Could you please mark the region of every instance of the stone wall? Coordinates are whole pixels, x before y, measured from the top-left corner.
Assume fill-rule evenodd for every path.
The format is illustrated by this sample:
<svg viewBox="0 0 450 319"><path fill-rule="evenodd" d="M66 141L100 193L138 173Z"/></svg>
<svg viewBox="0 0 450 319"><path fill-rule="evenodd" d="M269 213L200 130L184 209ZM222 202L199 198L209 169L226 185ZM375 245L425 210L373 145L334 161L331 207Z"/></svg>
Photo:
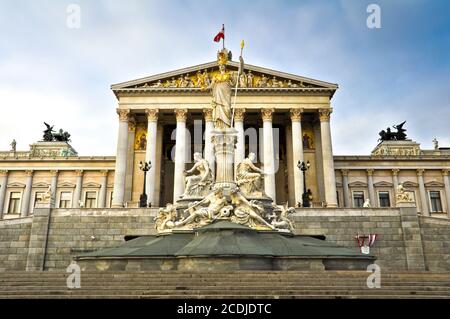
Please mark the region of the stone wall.
<svg viewBox="0 0 450 319"><path fill-rule="evenodd" d="M445 271L450 271L450 220L446 219L441 219L429 217L419 217L425 258L427 270L438 272Z"/></svg>
<svg viewBox="0 0 450 319"><path fill-rule="evenodd" d="M73 209L54 209L52 212L47 249L47 256L45 264L45 269L51 270L64 268L68 266L72 256L85 252L96 250L101 248L117 246L124 241L124 235L146 235L155 233L153 226L153 219L158 209L107 209L103 210L93 209L85 209L81 210Z"/></svg>
<svg viewBox="0 0 450 319"><path fill-rule="evenodd" d="M327 240L334 242L340 245L352 248L356 251L360 249L355 239L356 235L378 234L379 236L371 250L371 254L377 255L377 264L386 269L394 269L403 270L407 269L407 262L400 214L400 210L395 208L387 209L322 209L318 208L313 210L307 209L298 209L294 217L296 224L296 233L308 235L325 235Z"/></svg>
<svg viewBox="0 0 450 319"><path fill-rule="evenodd" d="M26 266L30 233L33 217L28 217L24 218L9 220L0 220L0 271L11 270L24 270Z"/></svg>
<svg viewBox="0 0 450 319"><path fill-rule="evenodd" d="M33 269L43 263L45 270L64 270L69 264L72 257L78 254L102 248L117 246L124 241L124 235L144 235L155 234L153 219L157 211L156 209L57 209L49 210L50 216L46 215L44 210L40 212L36 211L36 216L20 219L0 221L0 270L18 270ZM378 257L377 263L385 270L415 270L450 271L450 221L427 217L418 217L413 208L403 209L404 208L336 209L320 208L316 209L298 209L293 218L296 224L295 234L310 235L325 235L327 240L359 251L355 238L356 234L378 234L379 238L371 249L371 253ZM45 260L39 260L39 252L43 247L46 251ZM49 228L44 224L50 219Z"/></svg>

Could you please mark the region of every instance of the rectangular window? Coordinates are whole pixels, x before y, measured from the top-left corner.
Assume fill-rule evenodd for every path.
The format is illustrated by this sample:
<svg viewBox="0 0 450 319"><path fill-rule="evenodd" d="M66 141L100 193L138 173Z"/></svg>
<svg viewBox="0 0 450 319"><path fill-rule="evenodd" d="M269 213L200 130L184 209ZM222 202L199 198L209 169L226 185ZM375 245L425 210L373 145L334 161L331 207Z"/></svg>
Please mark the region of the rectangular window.
<svg viewBox="0 0 450 319"><path fill-rule="evenodd" d="M87 191L85 197L85 207L88 208L95 208L96 206L96 192L94 191Z"/></svg>
<svg viewBox="0 0 450 319"><path fill-rule="evenodd" d="M354 207L363 207L364 201L364 192L362 191L354 191L353 194Z"/></svg>
<svg viewBox="0 0 450 319"><path fill-rule="evenodd" d="M389 192L387 191L381 191L377 194L379 194L379 201L380 207L390 207L390 199Z"/></svg>
<svg viewBox="0 0 450 319"><path fill-rule="evenodd" d="M72 194L71 192L61 192L60 195L60 200L59 207L62 208L70 208L71 204Z"/></svg>
<svg viewBox="0 0 450 319"><path fill-rule="evenodd" d="M431 211L434 212L442 212L442 205L439 191L431 191L429 192L431 204Z"/></svg>
<svg viewBox="0 0 450 319"><path fill-rule="evenodd" d="M21 197L21 193L19 192L11 192L10 195L9 205L8 210L8 214L19 214L20 201Z"/></svg>

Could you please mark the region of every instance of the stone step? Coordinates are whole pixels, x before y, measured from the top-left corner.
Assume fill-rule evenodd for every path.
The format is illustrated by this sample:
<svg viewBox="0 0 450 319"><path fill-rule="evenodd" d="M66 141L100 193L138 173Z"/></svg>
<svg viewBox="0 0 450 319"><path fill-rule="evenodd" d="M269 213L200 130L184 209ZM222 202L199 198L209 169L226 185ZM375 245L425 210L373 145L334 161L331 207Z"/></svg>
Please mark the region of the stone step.
<svg viewBox="0 0 450 319"><path fill-rule="evenodd" d="M142 292L157 291L209 291L218 290L219 287L215 286L166 286L159 289L154 287L142 286L107 287L89 286L84 285L79 289L70 289L64 286L43 286L39 287L33 286L28 286L18 287L12 286L0 287L0 294L8 291L37 292L51 290L74 292L80 291L85 292L97 290L100 291L133 291ZM229 286L227 287L221 287L220 291L231 291L258 290L271 291L314 290L322 291L339 290L368 290L368 287L354 286L327 286L319 287L315 286L289 287L291 286L281 287L274 287L270 288L265 286ZM450 294L450 287L437 287L423 286L419 287L409 286L397 286L389 287L383 286L375 291L414 291L417 293L421 292L438 291L446 294Z"/></svg>
<svg viewBox="0 0 450 319"><path fill-rule="evenodd" d="M437 292L394 291L380 291L372 290L368 291L356 290L338 291L334 290L324 291L311 290L283 291L252 290L248 291L238 291L230 293L228 292L225 294L234 298L245 296L256 296L256 295L269 297L284 296L301 295L305 296L310 295L333 296L359 296L359 295L368 297L381 295L386 296L438 296L450 298L449 294ZM124 292L110 291L70 292L55 290L48 290L41 293L36 293L26 292L25 295L46 295L53 296L57 295L70 297L87 296L107 296L114 295L119 296L126 295L136 297L143 297L164 296L167 298L176 295L183 296L186 298L196 298L209 296L211 297L224 295L224 291L186 291L182 292L178 291L171 291L140 292L128 291ZM8 296L24 296L24 291L12 291L8 292L0 293L0 298Z"/></svg>
<svg viewBox="0 0 450 319"><path fill-rule="evenodd" d="M229 295L199 296L171 295L170 299L180 299L184 300L189 299L248 299L264 299L268 300L275 299L449 299L449 296L434 296L412 295L398 295L394 296L390 295L378 295L374 296L358 295L347 296L341 295L327 295L329 296L321 295L279 295L275 296L261 295L250 294L252 295L243 295L239 296ZM43 295L22 295L18 296L14 295L10 296L0 296L0 299L166 299L169 297L164 295L144 296L116 295L105 295L97 296L99 295L80 296L52 295L41 294Z"/></svg>
<svg viewBox="0 0 450 319"><path fill-rule="evenodd" d="M186 289L192 289L196 287L214 287L217 289L227 289L230 287L239 287L243 288L248 287L264 287L268 289L273 288L282 289L286 289L308 287L316 287L319 289L325 289L328 287L344 287L367 288L366 282L352 283L347 282L337 283L333 282L313 283L309 282L299 283L287 283L283 284L275 283L247 283L231 282L223 283L207 282L203 283L195 282L184 282L172 283L162 282L158 284L145 282L137 283L122 282L116 283L104 283L88 282L82 280L80 285L88 287L108 287L112 289L116 289L122 287L128 287L136 289L143 288L152 288L157 289L167 287L186 287ZM386 283L382 282L380 287L394 289L404 287L408 287L416 289L420 289L423 287L430 287L428 289L437 288L444 289L450 289L450 283L430 283L426 282L418 283L411 283L407 282L403 283ZM44 287L67 287L65 281L63 282L16 283L7 283L9 284L0 283L0 291L10 287L22 288L33 287L41 289Z"/></svg>

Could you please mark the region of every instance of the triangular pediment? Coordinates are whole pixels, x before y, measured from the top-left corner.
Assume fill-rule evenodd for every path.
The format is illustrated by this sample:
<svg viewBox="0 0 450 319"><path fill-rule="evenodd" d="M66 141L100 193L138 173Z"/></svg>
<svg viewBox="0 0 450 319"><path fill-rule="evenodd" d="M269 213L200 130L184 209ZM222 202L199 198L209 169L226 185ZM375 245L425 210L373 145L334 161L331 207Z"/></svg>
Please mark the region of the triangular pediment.
<svg viewBox="0 0 450 319"><path fill-rule="evenodd" d="M56 187L61 188L75 188L76 186L75 184L68 182L63 182L57 185L59 186Z"/></svg>
<svg viewBox="0 0 450 319"><path fill-rule="evenodd" d="M359 181L354 181L356 182L349 183L348 186L351 187L367 187L367 183L366 183Z"/></svg>
<svg viewBox="0 0 450 319"><path fill-rule="evenodd" d="M436 181L430 181L424 184L426 185L424 186L429 187L443 187L445 186L444 183L443 183Z"/></svg>
<svg viewBox="0 0 450 319"><path fill-rule="evenodd" d="M102 185L97 183L91 182L89 182L82 185L84 186L82 187L87 188L100 188L101 186Z"/></svg>
<svg viewBox="0 0 450 319"><path fill-rule="evenodd" d="M408 188L418 187L419 185L418 183L411 181L406 181L402 183L403 187Z"/></svg>
<svg viewBox="0 0 450 319"><path fill-rule="evenodd" d="M375 185L373 186L378 187L393 187L393 184L390 182L385 181L381 181L373 184Z"/></svg>
<svg viewBox="0 0 450 319"><path fill-rule="evenodd" d="M49 186L49 184L47 183L42 182L39 182L35 183L32 185L34 189L35 188L48 188Z"/></svg>
<svg viewBox="0 0 450 319"><path fill-rule="evenodd" d="M111 88L117 96L120 92L146 91L150 92L193 91L197 91L202 92L201 88L219 72L219 64L215 61L207 63L147 77L125 82L112 85ZM306 92L310 91L327 92L332 96L339 85L331 83L264 68L247 64L244 65L244 76L238 89L245 91L291 91ZM227 61L227 69L236 72L239 66L239 62Z"/></svg>

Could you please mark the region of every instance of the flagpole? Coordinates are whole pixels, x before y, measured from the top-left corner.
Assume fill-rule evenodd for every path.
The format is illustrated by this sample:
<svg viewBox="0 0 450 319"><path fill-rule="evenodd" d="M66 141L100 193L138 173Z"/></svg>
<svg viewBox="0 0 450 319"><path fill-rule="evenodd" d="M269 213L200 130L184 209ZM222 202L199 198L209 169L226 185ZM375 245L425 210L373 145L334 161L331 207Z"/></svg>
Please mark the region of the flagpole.
<svg viewBox="0 0 450 319"><path fill-rule="evenodd" d="M235 106L237 97L237 92L239 81L240 73L244 71L242 70L241 69L241 61L243 61L242 54L243 54L244 40L242 40L241 43L240 62L239 61L238 73L237 77L235 90L234 99L232 110L231 125L233 128L235 110ZM243 68L243 65L242 66Z"/></svg>

